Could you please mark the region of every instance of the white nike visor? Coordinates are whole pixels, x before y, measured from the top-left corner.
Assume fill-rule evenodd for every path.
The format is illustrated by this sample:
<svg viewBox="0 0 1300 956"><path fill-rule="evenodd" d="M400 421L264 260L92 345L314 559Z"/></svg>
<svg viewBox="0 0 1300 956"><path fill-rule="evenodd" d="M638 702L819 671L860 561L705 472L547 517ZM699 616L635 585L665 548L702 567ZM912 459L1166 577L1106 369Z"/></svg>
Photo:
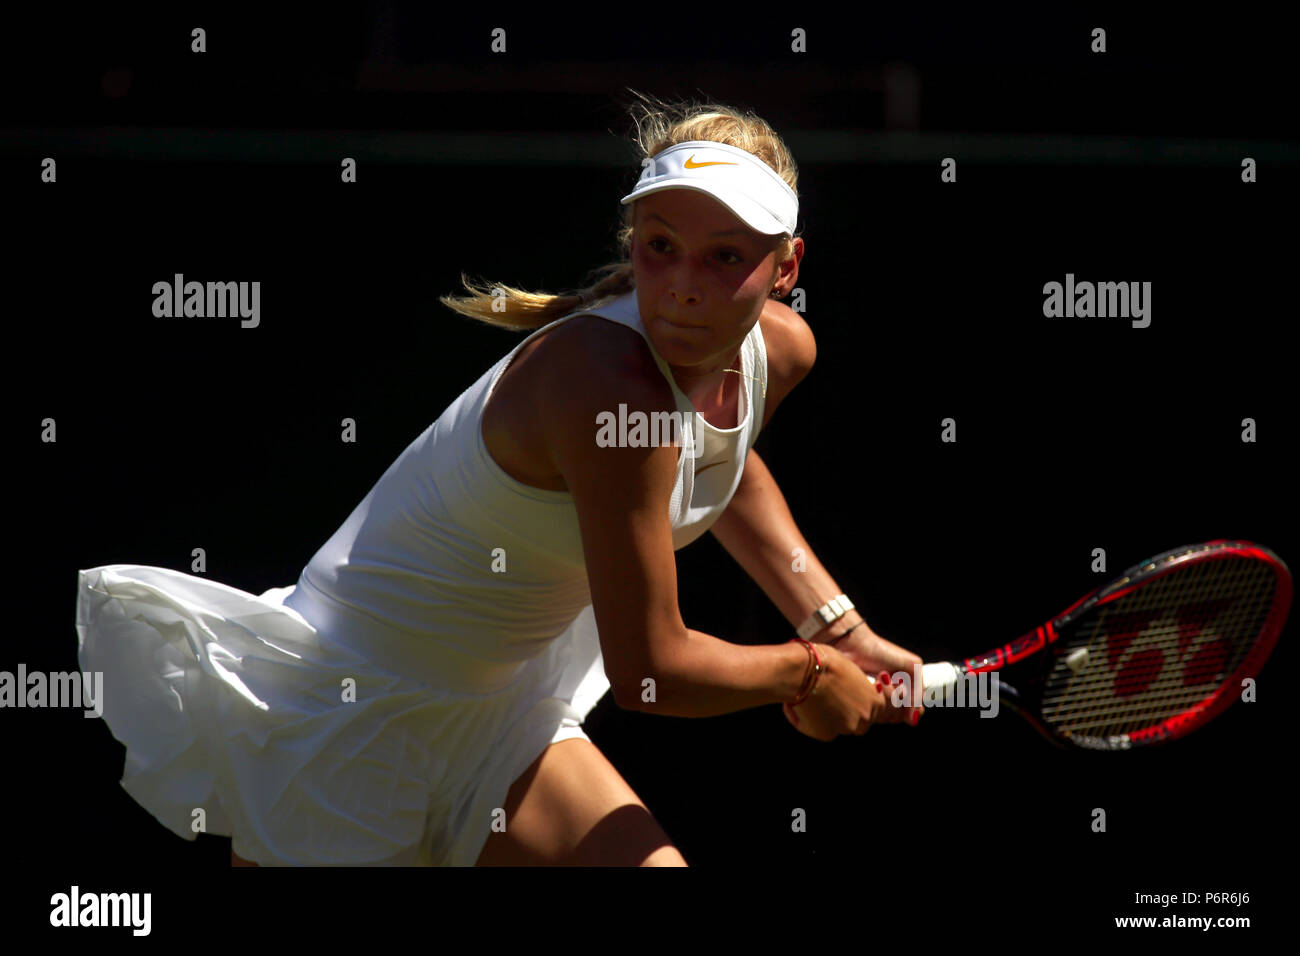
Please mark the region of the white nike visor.
<svg viewBox="0 0 1300 956"><path fill-rule="evenodd" d="M708 141L687 141L664 150L644 161L642 173L632 192L622 198L620 203L624 204L665 189L678 188L691 189L710 195L725 205L750 228L763 235L794 234L798 212L798 199L795 193L773 169L749 152L727 144Z"/></svg>

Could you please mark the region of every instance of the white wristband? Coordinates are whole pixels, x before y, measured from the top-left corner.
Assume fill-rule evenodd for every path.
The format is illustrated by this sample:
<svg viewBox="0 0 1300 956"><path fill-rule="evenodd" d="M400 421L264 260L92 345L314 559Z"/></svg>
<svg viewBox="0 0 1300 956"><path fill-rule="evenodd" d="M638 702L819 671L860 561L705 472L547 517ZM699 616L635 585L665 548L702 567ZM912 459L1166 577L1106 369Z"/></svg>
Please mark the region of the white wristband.
<svg viewBox="0 0 1300 956"><path fill-rule="evenodd" d="M854 608L853 604L844 594L840 594L818 609L797 628L797 633L800 638L807 639Z"/></svg>

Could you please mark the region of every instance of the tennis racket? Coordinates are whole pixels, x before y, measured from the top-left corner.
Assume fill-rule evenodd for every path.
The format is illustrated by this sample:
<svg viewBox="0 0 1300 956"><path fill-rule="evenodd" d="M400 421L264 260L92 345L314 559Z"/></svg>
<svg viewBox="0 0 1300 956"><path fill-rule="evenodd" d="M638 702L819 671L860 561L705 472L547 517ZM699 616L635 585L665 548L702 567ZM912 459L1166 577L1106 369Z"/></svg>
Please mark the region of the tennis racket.
<svg viewBox="0 0 1300 956"><path fill-rule="evenodd" d="M1217 540L1164 552L1133 567L1019 639L963 661L926 664L921 670L926 696L941 691L955 701L958 681L970 700L976 700L976 681L991 681L1002 704L1025 717L1047 739L1063 747L1114 751L1165 742L1191 733L1223 712L1242 692L1244 678L1255 678L1278 638L1291 606L1292 584L1289 568L1269 549L1246 541Z"/></svg>

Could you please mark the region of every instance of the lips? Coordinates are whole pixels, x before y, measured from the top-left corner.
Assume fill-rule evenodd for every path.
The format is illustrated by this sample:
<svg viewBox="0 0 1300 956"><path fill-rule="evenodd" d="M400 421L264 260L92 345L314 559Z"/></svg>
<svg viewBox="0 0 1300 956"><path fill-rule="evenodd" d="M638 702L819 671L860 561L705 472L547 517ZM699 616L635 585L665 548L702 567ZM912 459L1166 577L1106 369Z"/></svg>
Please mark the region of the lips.
<svg viewBox="0 0 1300 956"><path fill-rule="evenodd" d="M695 330L704 328L704 326L694 325L688 325L672 321L661 317L661 321L675 328L682 329L688 329Z"/></svg>

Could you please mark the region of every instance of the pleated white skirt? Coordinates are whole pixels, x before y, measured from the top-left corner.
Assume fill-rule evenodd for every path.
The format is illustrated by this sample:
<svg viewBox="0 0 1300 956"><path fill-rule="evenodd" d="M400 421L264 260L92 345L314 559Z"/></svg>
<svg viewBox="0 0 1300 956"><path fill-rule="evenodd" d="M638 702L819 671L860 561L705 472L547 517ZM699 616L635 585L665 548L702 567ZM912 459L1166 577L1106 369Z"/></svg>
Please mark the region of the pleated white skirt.
<svg viewBox="0 0 1300 956"><path fill-rule="evenodd" d="M103 720L128 751L121 786L174 834L194 840L196 819L204 819L204 832L233 837L234 852L261 865L474 865L512 784L552 741L587 736L579 725L609 687L590 605L538 656L523 663L503 687L484 692L448 688L379 665L365 655L365 633L328 634L284 602L296 588L275 588L256 596L207 579L163 568L117 563L80 572L77 611L80 669L102 674Z"/></svg>

